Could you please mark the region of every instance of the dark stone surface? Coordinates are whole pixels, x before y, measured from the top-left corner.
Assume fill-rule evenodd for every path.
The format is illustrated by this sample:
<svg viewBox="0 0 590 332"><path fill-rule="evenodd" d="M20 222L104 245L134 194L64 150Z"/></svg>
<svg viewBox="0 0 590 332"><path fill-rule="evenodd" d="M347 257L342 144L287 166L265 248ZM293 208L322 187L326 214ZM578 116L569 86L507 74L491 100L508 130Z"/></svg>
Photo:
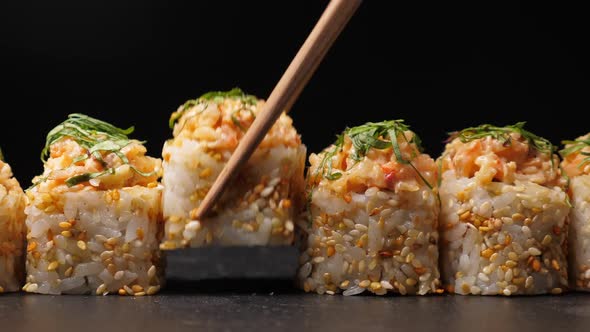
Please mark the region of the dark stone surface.
<svg viewBox="0 0 590 332"><path fill-rule="evenodd" d="M167 278L181 280L195 280L229 278L244 278L291 279L296 273L298 262L298 250L294 247L289 246L267 247L215 247L189 248L170 251L165 252L167 261L166 272Z"/></svg>
<svg viewBox="0 0 590 332"><path fill-rule="evenodd" d="M587 331L590 326L590 294L577 293L560 296L513 297L441 296L400 296L392 295L381 297L366 295L352 297L306 294L296 289L289 277L293 275L297 254L292 248L283 247L270 250L263 248L215 248L179 251L168 255L168 285L159 295L150 297L90 296L51 296L24 294L4 294L0 296L0 332L47 332L60 331L99 332L212 331L345 331L364 332L401 330L470 332L551 331Z"/></svg>
<svg viewBox="0 0 590 332"><path fill-rule="evenodd" d="M557 296L516 297L438 296L412 297L392 296L363 296L351 297L304 294L292 288L290 281L248 280L230 279L226 280L191 282L170 281L167 289L159 295L151 297L44 296L40 295L6 294L0 296L0 332L39 331L109 331L246 331L390 331L399 330L471 332L492 331L587 331L590 324L590 295L580 293Z"/></svg>

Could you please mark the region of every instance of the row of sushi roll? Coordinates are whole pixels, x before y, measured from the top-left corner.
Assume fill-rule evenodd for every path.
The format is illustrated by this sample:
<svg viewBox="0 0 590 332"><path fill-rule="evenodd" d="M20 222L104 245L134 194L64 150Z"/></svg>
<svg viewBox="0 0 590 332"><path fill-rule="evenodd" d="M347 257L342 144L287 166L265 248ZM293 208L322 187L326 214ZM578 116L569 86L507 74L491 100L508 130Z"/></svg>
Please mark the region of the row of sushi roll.
<svg viewBox="0 0 590 332"><path fill-rule="evenodd" d="M590 143L588 135L568 143L562 152L564 159L561 164L554 147L549 141L526 130L523 123L502 127L483 125L451 133L442 156L435 161L422 151L418 137L402 120L368 124L346 129L335 143L320 153L311 155L308 180L309 207L301 225L306 235L298 276L299 284L306 292L352 295L367 292L382 295L391 292L405 294L449 293L493 295L559 294L568 289L568 256L570 260L570 275L575 289L590 290Z"/></svg>
<svg viewBox="0 0 590 332"><path fill-rule="evenodd" d="M163 251L214 245L229 246L300 246L301 252L296 281L308 293L354 295L366 292L382 295L389 293L412 294L444 293L498 295L561 293L569 289L590 290L590 136L565 142L561 162L552 143L526 130L523 123L502 127L483 125L452 133L441 156L436 160L423 152L420 139L403 120L376 122L346 129L329 148L310 156L306 175L306 149L289 116L282 114L207 219L196 220L196 210L265 102L238 89L225 92L210 92L179 107L169 119L173 137L164 143L161 160L147 156L144 142L130 138L134 128L123 129L83 114L73 114L49 132L42 153L44 172L33 179L32 186L23 192L7 164L0 160L0 293L20 290L41 294L154 295L165 284Z"/></svg>

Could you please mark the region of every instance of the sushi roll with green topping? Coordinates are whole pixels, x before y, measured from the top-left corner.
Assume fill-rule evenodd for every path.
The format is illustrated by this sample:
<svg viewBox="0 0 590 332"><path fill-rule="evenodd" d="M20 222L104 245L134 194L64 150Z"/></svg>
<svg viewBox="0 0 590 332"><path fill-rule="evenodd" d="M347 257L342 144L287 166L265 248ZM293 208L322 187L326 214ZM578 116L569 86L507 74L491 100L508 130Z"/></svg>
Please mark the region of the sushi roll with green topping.
<svg viewBox="0 0 590 332"><path fill-rule="evenodd" d="M572 207L570 214L570 220L568 240L569 246L569 253L570 278L572 287L577 290L586 291L590 291L590 133L571 141L564 141L565 145L564 149L560 151L563 158L561 165L563 170L569 178L569 194L571 199Z"/></svg>
<svg viewBox="0 0 590 332"><path fill-rule="evenodd" d="M11 168L3 159L0 150L0 293L18 291L22 285L24 278L24 272L25 218L24 211L26 199L25 195L18 182L13 176Z"/></svg>
<svg viewBox="0 0 590 332"><path fill-rule="evenodd" d="M460 294L502 295L558 294L567 289L567 278L566 241L568 230L568 215L570 208L565 189L566 181L562 176L554 146L547 140L524 129L524 122L509 126L501 127L486 124L452 133L444 151L439 160L442 176L440 188L441 208L440 226L441 238L441 265L443 280L448 292Z"/></svg>
<svg viewBox="0 0 590 332"><path fill-rule="evenodd" d="M307 221L300 225L304 235L304 246L298 273L299 284L307 292L352 295L368 292L380 295L390 292L404 294L424 294L441 292L438 265L438 227L439 204L436 190L437 178L437 168L434 160L422 151L419 138L401 119L376 123L370 123L347 129L339 136L336 142L320 153L310 155L310 166L307 177L309 203Z"/></svg>
<svg viewBox="0 0 590 332"><path fill-rule="evenodd" d="M292 245L294 237L294 222L303 201L304 169L306 150L288 115L282 114L259 145L244 168L235 176L233 184L226 190L210 215L202 220L196 219L196 210L259 112L264 107L264 101L236 89L226 92L210 92L195 100L188 101L172 114L170 125L173 130L173 138L166 142L163 149L163 213L165 220L165 239L160 248L168 250L189 247L198 247L211 245L236 246Z"/></svg>
<svg viewBox="0 0 590 332"><path fill-rule="evenodd" d="M27 240L26 281L23 291L46 294L149 295L156 293L163 283L163 269L159 249L159 242L163 232L161 218L161 187L157 182L161 172L161 160L146 156L146 150L141 141L128 138L134 128L121 129L103 121L80 114L73 114L49 132L42 156L44 163L44 173L33 180L34 184L26 193L29 199L26 209Z"/></svg>

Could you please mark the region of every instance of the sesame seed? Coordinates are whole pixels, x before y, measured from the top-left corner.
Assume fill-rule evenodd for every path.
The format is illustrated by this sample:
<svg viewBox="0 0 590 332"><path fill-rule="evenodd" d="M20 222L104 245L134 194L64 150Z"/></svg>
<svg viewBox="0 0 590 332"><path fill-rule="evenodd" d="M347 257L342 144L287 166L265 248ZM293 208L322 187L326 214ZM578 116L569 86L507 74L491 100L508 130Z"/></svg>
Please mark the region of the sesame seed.
<svg viewBox="0 0 590 332"><path fill-rule="evenodd" d="M47 271L54 271L58 268L59 264L57 261L52 261L47 267Z"/></svg>
<svg viewBox="0 0 590 332"><path fill-rule="evenodd" d="M370 287L373 291L376 291L382 288L382 286L380 282L371 282Z"/></svg>
<svg viewBox="0 0 590 332"><path fill-rule="evenodd" d="M66 230L67 231L63 231L62 230L61 235L67 238L72 237L72 233L70 231Z"/></svg>
<svg viewBox="0 0 590 332"><path fill-rule="evenodd" d="M85 242L81 240L80 240L78 241L77 242L77 247L82 250L86 250L87 248L87 246Z"/></svg>
<svg viewBox="0 0 590 332"><path fill-rule="evenodd" d="M96 291L96 295L100 295L104 294L107 288L105 284L104 283L102 284L101 285L97 287Z"/></svg>
<svg viewBox="0 0 590 332"><path fill-rule="evenodd" d="M549 245L552 241L552 237L549 235L545 235L545 236L542 241L542 244L545 245Z"/></svg>
<svg viewBox="0 0 590 332"><path fill-rule="evenodd" d="M63 228L64 229L68 229L72 228L72 224L66 221L63 221L59 223L59 227Z"/></svg>
<svg viewBox="0 0 590 332"><path fill-rule="evenodd" d="M273 193L274 189L273 187L266 187L260 192L260 196L264 198L268 197L269 196Z"/></svg>
<svg viewBox="0 0 590 332"><path fill-rule="evenodd" d="M537 256L541 255L542 252L538 249L534 247L532 247L528 249L529 254L533 256Z"/></svg>
<svg viewBox="0 0 590 332"><path fill-rule="evenodd" d="M70 277L72 275L73 271L73 267L69 266L71 267L68 267L64 273L64 274L66 277Z"/></svg>
<svg viewBox="0 0 590 332"><path fill-rule="evenodd" d="M551 294L558 295L556 294L561 294L563 290L561 289L563 288L554 288L551 290Z"/></svg>
<svg viewBox="0 0 590 332"><path fill-rule="evenodd" d="M28 243L27 248L27 252L29 252L34 251L37 247L37 242L33 241L32 241Z"/></svg>
<svg viewBox="0 0 590 332"><path fill-rule="evenodd" d="M492 255L494 253L492 249L486 248L488 249L484 249L486 250L481 251L480 255L485 258L488 258L489 259Z"/></svg>
<svg viewBox="0 0 590 332"><path fill-rule="evenodd" d="M144 289L143 288L141 285L136 284L131 287L131 288L134 293L143 292Z"/></svg>
<svg viewBox="0 0 590 332"><path fill-rule="evenodd" d="M38 284L34 283L32 283L27 286L26 287L25 291L28 292L36 292L38 289Z"/></svg>
<svg viewBox="0 0 590 332"><path fill-rule="evenodd" d="M469 219L470 215L471 217L471 213L469 210L464 212L460 215L460 220L464 221Z"/></svg>
<svg viewBox="0 0 590 332"><path fill-rule="evenodd" d="M552 267L556 270L558 271L560 270L560 266L557 260L553 259L551 262Z"/></svg>
<svg viewBox="0 0 590 332"><path fill-rule="evenodd" d="M512 295L518 291L518 287L514 285L510 285L505 288L510 291Z"/></svg>
<svg viewBox="0 0 590 332"><path fill-rule="evenodd" d="M393 285L388 281L384 280L381 281L381 286L385 289L393 289Z"/></svg>
<svg viewBox="0 0 590 332"><path fill-rule="evenodd" d="M360 287L365 288L369 287L371 283L371 281L369 280L364 280L359 283L359 285Z"/></svg>
<svg viewBox="0 0 590 332"><path fill-rule="evenodd" d="M147 291L147 295L152 295L158 292L160 288L160 286L150 286Z"/></svg>
<svg viewBox="0 0 590 332"><path fill-rule="evenodd" d="M341 281L340 288L345 289L349 286L350 282L349 280L346 280L342 282Z"/></svg>
<svg viewBox="0 0 590 332"><path fill-rule="evenodd" d="M285 229L290 232L293 232L294 228L294 224L291 220L287 220L285 224Z"/></svg>
<svg viewBox="0 0 590 332"><path fill-rule="evenodd" d="M335 250L334 246L328 246L327 249L327 256L330 257L334 255L335 251Z"/></svg>
<svg viewBox="0 0 590 332"><path fill-rule="evenodd" d="M155 277L156 273L156 269L155 265L153 265L148 269L147 276L148 274L148 278L153 279Z"/></svg>
<svg viewBox="0 0 590 332"><path fill-rule="evenodd" d="M515 213L512 215L512 219L515 221L523 221L525 218L525 216L520 213Z"/></svg>
<svg viewBox="0 0 590 332"><path fill-rule="evenodd" d="M122 296L126 295L126 291L122 288L121 287L118 291L118 294Z"/></svg>
<svg viewBox="0 0 590 332"><path fill-rule="evenodd" d="M461 285L461 289L463 293L469 293L471 288L470 287L468 284L464 283Z"/></svg>
<svg viewBox="0 0 590 332"><path fill-rule="evenodd" d="M413 286L417 284L417 281L415 279L411 278L407 278L405 282L407 285L412 286Z"/></svg>
<svg viewBox="0 0 590 332"><path fill-rule="evenodd" d="M137 292L133 295L138 296L145 296L146 294L146 292L145 292L141 291L143 292Z"/></svg>
<svg viewBox="0 0 590 332"><path fill-rule="evenodd" d="M128 294L133 296L134 294L133 290L128 286L126 285L124 285L123 288L127 293Z"/></svg>
<svg viewBox="0 0 590 332"><path fill-rule="evenodd" d="M199 173L199 177L203 179L209 177L212 173L212 169L208 167L204 169Z"/></svg>
<svg viewBox="0 0 590 332"><path fill-rule="evenodd" d="M322 263L325 259L324 257L318 256L319 257L315 257L312 261L312 262L317 264Z"/></svg>

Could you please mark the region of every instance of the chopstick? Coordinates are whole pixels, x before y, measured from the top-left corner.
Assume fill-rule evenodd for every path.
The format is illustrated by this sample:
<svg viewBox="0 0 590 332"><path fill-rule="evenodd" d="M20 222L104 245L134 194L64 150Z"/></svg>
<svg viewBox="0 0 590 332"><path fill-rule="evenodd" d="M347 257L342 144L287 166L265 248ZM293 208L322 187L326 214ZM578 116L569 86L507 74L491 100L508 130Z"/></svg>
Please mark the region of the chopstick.
<svg viewBox="0 0 590 332"><path fill-rule="evenodd" d="M196 215L198 220L204 218L215 204L232 178L249 159L252 154L283 111L288 111L292 106L313 74L331 46L361 4L362 0L331 0L318 22L273 90L264 107L242 139L234 152L199 206Z"/></svg>

